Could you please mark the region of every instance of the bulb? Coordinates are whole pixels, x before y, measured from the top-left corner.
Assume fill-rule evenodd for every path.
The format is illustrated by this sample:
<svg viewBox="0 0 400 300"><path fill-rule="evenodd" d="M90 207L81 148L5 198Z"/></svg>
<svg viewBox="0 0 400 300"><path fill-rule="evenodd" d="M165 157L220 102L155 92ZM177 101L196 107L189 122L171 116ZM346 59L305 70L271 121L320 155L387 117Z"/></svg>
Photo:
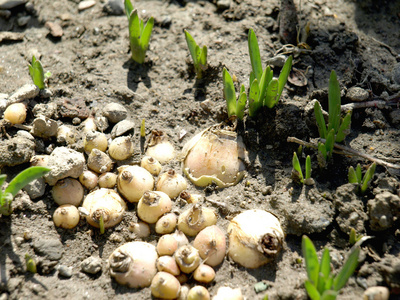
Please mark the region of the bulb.
<svg viewBox="0 0 400 300"><path fill-rule="evenodd" d="M165 255L166 256L161 256L158 258L156 263L157 269L160 273L162 271L167 272L175 276L179 275L180 274L180 270L176 262L175 258L171 256Z"/></svg>
<svg viewBox="0 0 400 300"><path fill-rule="evenodd" d="M93 149L97 149L103 152L107 151L108 143L107 138L104 133L101 133L97 131L89 131L86 135L84 139L84 149L85 151L88 156Z"/></svg>
<svg viewBox="0 0 400 300"><path fill-rule="evenodd" d="M79 179L80 183L88 189L91 190L95 188L97 186L98 182L98 177L96 173L89 170L86 170L82 172L82 173L79 177Z"/></svg>
<svg viewBox="0 0 400 300"><path fill-rule="evenodd" d="M160 176L158 181L156 185L156 190L161 191L165 193L172 199L174 199L179 196L180 193L187 188L187 183L185 179L182 175L178 174L172 169L171 169L167 171L169 172L164 173Z"/></svg>
<svg viewBox="0 0 400 300"><path fill-rule="evenodd" d="M115 173L107 172L102 174L99 177L98 183L101 189L102 188L110 188L110 189L114 188L117 183L117 176Z"/></svg>
<svg viewBox="0 0 400 300"><path fill-rule="evenodd" d="M184 233L189 236L196 236L200 231L208 226L215 225L217 221L217 216L213 209L201 206L200 204L196 203L181 214L178 219L178 229Z"/></svg>
<svg viewBox="0 0 400 300"><path fill-rule="evenodd" d="M194 286L194 287L190 289L187 296L187 300L208 300L210 299L210 295L208 291L205 287L201 286Z"/></svg>
<svg viewBox="0 0 400 300"><path fill-rule="evenodd" d="M65 204L60 206L55 210L55 211L53 215L53 221L55 225L55 226L60 227L66 229L71 229L77 226L79 222L80 218L79 212L77 208L73 205L69 204Z"/></svg>
<svg viewBox="0 0 400 300"><path fill-rule="evenodd" d="M148 191L143 194L141 199L139 200L137 208L137 213L140 219L146 222L151 224L156 223L159 218L164 214L170 212L172 208L172 202L170 198L165 193L157 191Z"/></svg>
<svg viewBox="0 0 400 300"><path fill-rule="evenodd" d="M54 200L58 205L69 204L76 206L79 206L82 201L84 194L84 190L82 186L78 180L71 178L67 178L60 180L53 186L52 191L52 195Z"/></svg>
<svg viewBox="0 0 400 300"><path fill-rule="evenodd" d="M137 236L141 238L145 238L149 236L150 234L150 228L148 224L143 222L136 222L138 223L132 222L129 226L129 231L133 232Z"/></svg>
<svg viewBox="0 0 400 300"><path fill-rule="evenodd" d="M222 263L225 256L226 250L226 240L224 232L220 228L214 225L202 229L197 235L193 243L194 247L199 250L199 253L205 264L212 266L216 266Z"/></svg>
<svg viewBox="0 0 400 300"><path fill-rule="evenodd" d="M200 257L199 253L197 249L190 245L185 245L180 247L179 247L175 253L174 254L175 259L181 271L187 274L193 272L200 264Z"/></svg>
<svg viewBox="0 0 400 300"><path fill-rule="evenodd" d="M150 287L152 295L157 298L168 299L175 299L178 297L180 288L180 284L179 282L173 275L166 272L158 272L154 277L151 283L151 287Z"/></svg>
<svg viewBox="0 0 400 300"><path fill-rule="evenodd" d="M25 104L21 103L12 103L14 104L9 105L4 112L4 119L12 124L21 124L25 122L26 116L26 108Z"/></svg>
<svg viewBox="0 0 400 300"><path fill-rule="evenodd" d="M116 137L111 143L109 147L109 154L113 159L118 160L125 160L131 157L134 152L134 145L130 137Z"/></svg>
<svg viewBox="0 0 400 300"><path fill-rule="evenodd" d="M175 214L173 213L167 213L159 219L158 220L155 225L155 229L156 233L161 234L167 234L171 233L175 230L177 223L177 218Z"/></svg>
<svg viewBox="0 0 400 300"><path fill-rule="evenodd" d="M65 125L62 125L58 127L57 132L57 142L59 143L63 143L69 145L71 145L75 143L76 142L77 134L76 130L70 127Z"/></svg>
<svg viewBox="0 0 400 300"><path fill-rule="evenodd" d="M216 275L214 269L208 265L202 264L197 267L193 274L193 278L197 281L203 283L209 283L213 281Z"/></svg>
<svg viewBox="0 0 400 300"><path fill-rule="evenodd" d="M150 139L146 152L146 155L154 158L160 162L162 164L164 164L172 160L175 156L175 152L174 148L162 131L159 131L153 130Z"/></svg>
<svg viewBox="0 0 400 300"><path fill-rule="evenodd" d="M141 161L141 167L146 169L148 171L154 176L158 176L162 168L162 167L159 161L154 158L150 156L144 156Z"/></svg>
<svg viewBox="0 0 400 300"><path fill-rule="evenodd" d="M244 300L243 296L241 292L240 288L237 288L233 289L229 287L221 287L217 290L217 294L213 297L213 300Z"/></svg>
<svg viewBox="0 0 400 300"><path fill-rule="evenodd" d="M178 243L174 236L174 235L169 234L165 234L159 238L157 245L157 251L160 256L169 255L173 255L176 250L178 249Z"/></svg>
<svg viewBox="0 0 400 300"><path fill-rule="evenodd" d="M138 166L129 166L125 165L118 168L119 175L117 180L118 190L129 202L138 202L141 197L143 196L144 192L153 190L154 186L154 179L152 175L146 170Z"/></svg>

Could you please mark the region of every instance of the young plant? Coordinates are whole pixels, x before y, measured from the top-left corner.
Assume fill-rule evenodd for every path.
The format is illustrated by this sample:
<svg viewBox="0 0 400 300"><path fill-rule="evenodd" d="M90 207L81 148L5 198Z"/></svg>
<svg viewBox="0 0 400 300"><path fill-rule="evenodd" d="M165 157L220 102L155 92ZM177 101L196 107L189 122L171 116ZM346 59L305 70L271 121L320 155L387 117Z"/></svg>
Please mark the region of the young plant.
<svg viewBox="0 0 400 300"><path fill-rule="evenodd" d="M132 59L138 63L143 64L145 59L146 52L148 48L151 35L154 24L154 18L151 16L145 26L142 18L141 20L138 15L137 9L134 9L132 4L130 0L125 0L125 6L126 14L128 18L129 22L129 28L130 46L132 55Z"/></svg>
<svg viewBox="0 0 400 300"><path fill-rule="evenodd" d="M243 120L245 106L247 101L247 97L244 85L241 86L239 96L237 101L236 96L234 84L231 76L228 71L224 67L223 72L224 99L225 97L227 104L228 117L235 116L240 120Z"/></svg>
<svg viewBox="0 0 400 300"><path fill-rule="evenodd" d="M300 163L297 155L294 151L292 162L293 166L292 173L292 179L296 182L300 182L298 183L309 185L313 185L314 181L311 177L311 159L309 155L306 157L305 170L305 178L304 178Z"/></svg>
<svg viewBox="0 0 400 300"><path fill-rule="evenodd" d="M335 71L331 71L329 82L328 98L329 112L328 126L325 122L320 104L317 101L314 106L314 111L321 139L325 139L326 140L325 144L319 142L318 151L319 157L321 161L325 160L325 165L327 160L332 156L333 148L335 142L342 142L350 131L351 117L352 112L350 110L342 120L341 117L341 105L340 88Z"/></svg>
<svg viewBox="0 0 400 300"><path fill-rule="evenodd" d="M340 289L345 286L346 282L355 270L358 264L358 259L360 251L359 247L353 248L347 259L339 272L336 276L332 273L329 249L325 247L320 261L319 262L315 247L311 240L307 236L303 236L302 241L302 250L305 261L308 278L305 282L305 286L308 296L313 300L326 300L335 299L339 293Z"/></svg>
<svg viewBox="0 0 400 300"><path fill-rule="evenodd" d="M12 209L11 205L12 201L18 192L20 190L33 180L39 178L51 170L48 168L37 166L33 166L35 167L30 167L24 170L17 175L8 185L3 192L1 188L6 178L6 175L0 175L0 215L8 216L12 213Z"/></svg>
<svg viewBox="0 0 400 300"><path fill-rule="evenodd" d="M248 36L248 43L250 58L252 69L250 76L249 108L249 115L252 117L256 115L259 109L263 106L267 106L268 108L272 108L276 105L280 98L288 77L292 64L292 55L287 59L282 69L278 79L273 78L273 72L269 66L263 71L257 38L252 28L251 30L250 28Z"/></svg>
<svg viewBox="0 0 400 300"><path fill-rule="evenodd" d="M207 69L207 46L205 45L201 48L199 47L193 38L188 31L185 30L185 36L186 40L193 62L197 76L198 79L201 79L204 71Z"/></svg>
<svg viewBox="0 0 400 300"><path fill-rule="evenodd" d="M45 73L44 72L41 62L35 58L35 56L32 57L32 62L29 66L29 72L32 79L35 85L41 90L42 90L46 87L45 84L45 80L51 76L51 74L49 71Z"/></svg>
<svg viewBox="0 0 400 300"><path fill-rule="evenodd" d="M362 178L362 173L361 166L362 165L358 164L355 170L352 166L349 169L348 173L348 177L349 183L351 183L358 184L360 192L364 194L368 188L370 182L375 172L376 167L376 163L372 163Z"/></svg>
<svg viewBox="0 0 400 300"><path fill-rule="evenodd" d="M363 235L361 234L356 233L356 230L353 228L352 227L349 235L349 243L352 245L356 244L359 241L363 238Z"/></svg>

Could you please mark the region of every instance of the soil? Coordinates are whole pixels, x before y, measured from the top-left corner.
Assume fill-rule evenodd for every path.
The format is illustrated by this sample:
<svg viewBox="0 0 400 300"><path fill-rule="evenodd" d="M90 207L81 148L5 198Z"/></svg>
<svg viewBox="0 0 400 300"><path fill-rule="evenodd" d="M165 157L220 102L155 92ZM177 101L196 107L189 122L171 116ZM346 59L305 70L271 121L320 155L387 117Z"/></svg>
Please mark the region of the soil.
<svg viewBox="0 0 400 300"><path fill-rule="evenodd" d="M145 62L142 66L130 60L128 19L123 12L115 15L104 9L106 2L98 0L94 6L78 11L79 0L32 0L12 8L0 20L0 68L1 92L10 95L27 83L31 83L28 66L33 54L42 61L45 70L52 72L47 87L53 93L49 98L37 97L28 101L28 116L25 124L30 125L34 118L32 111L36 105L56 103L58 110L51 117L61 123L73 125L73 118L59 113L67 101L95 113L111 102L122 104L128 111L128 118L135 122L134 138L136 150L133 161L140 161L140 123L145 119L147 137L153 129L163 130L178 152L194 134L228 118L223 94L222 71L224 66L237 77L237 89L242 82L247 88L251 69L247 41L248 29L253 28L258 38L263 64L288 42L293 43L296 16L301 29L309 22L310 34L306 42L312 50L295 55L294 67L305 75L308 84L301 86L288 83L278 104L272 109L264 109L253 119L247 117L238 129L249 154L246 177L235 186L222 189L210 187L204 189L189 185L189 191L230 206L233 212L256 208L269 210L278 216L287 235L283 250L273 262L254 270L241 267L228 258L216 270L215 280L206 286L213 297L221 286L239 287L247 299L307 299L304 283L307 276L301 257L301 235L306 234L313 240L320 255L324 247L330 248L333 268L339 270L350 248L349 234L352 227L359 234L375 237L363 243L359 266L337 299L360 299L366 288L373 286L387 286L391 293L390 299L400 299L399 191L399 170L378 165L370 187L362 196L355 186L347 183L348 166L368 166L371 162L360 157L335 154L325 169L318 168L316 150L304 147L300 160L303 166L306 154L311 156L314 186L303 186L293 183L291 176L293 151L298 150L298 144L286 142L289 136L308 141L318 138L318 131L307 103L316 98L327 111L327 87L331 70L336 70L342 91L342 104L353 103L347 91L354 86L368 92L368 100L382 100L388 105L356 108L353 112L351 130L345 141L346 146L396 164L400 162L400 112L398 105L400 86L400 1L337 1L321 0L296 2L297 14L286 7L280 15L280 0L193 1L189 0L137 1L134 5L145 19L154 16L155 24ZM12 216L0 218L0 299L151 299L150 288L132 289L117 284L109 275L107 260L112 251L126 242L139 239L127 230L131 221L137 220L135 207L132 203L122 222L102 235L82 220L74 230L56 229L51 218L56 207L47 185L45 195L33 200L23 191L14 199ZM202 80L197 81L183 32L188 29L199 45L208 45L208 68ZM48 154L59 145L54 137L49 139L36 138L35 154ZM101 258L101 271L93 275L81 272L81 262L89 257ZM2 171L10 179L29 165L29 157L16 166L3 166ZM30 254L38 263L38 273L32 274L26 271L24 254ZM218 226L227 229L230 214L206 201L219 212ZM15 136L18 129L3 124L2 143ZM53 36L45 22L52 22L62 27L62 37ZM180 163L175 160L163 166L164 171L171 167L181 173ZM266 289L256 294L254 287L257 282L266 283ZM155 245L159 236L153 232L146 240ZM103 129L109 138L113 124ZM174 207L178 211L184 208L178 200ZM18 26L23 18L28 16L26 25ZM287 30L290 34L281 38L279 33ZM194 279L189 278L188 284L195 285Z"/></svg>

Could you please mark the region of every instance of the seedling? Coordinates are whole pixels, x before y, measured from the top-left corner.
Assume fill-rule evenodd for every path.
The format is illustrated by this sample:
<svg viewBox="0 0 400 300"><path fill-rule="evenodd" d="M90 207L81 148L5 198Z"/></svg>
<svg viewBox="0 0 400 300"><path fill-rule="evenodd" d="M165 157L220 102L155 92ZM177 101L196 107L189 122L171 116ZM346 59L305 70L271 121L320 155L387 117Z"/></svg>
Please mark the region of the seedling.
<svg viewBox="0 0 400 300"><path fill-rule="evenodd" d="M267 106L268 108L272 108L276 105L280 98L288 77L292 64L292 55L287 59L282 69L278 79L273 78L273 72L269 66L263 71L260 54L257 38L252 28L251 30L250 28L248 36L248 43L250 58L252 69L250 76L249 108L249 115L252 117L256 115L259 109L263 106Z"/></svg>
<svg viewBox="0 0 400 300"><path fill-rule="evenodd" d="M362 178L362 173L361 166L362 165L358 164L355 170L352 166L349 169L348 173L348 177L349 183L352 183L357 184L361 193L364 194L368 188L371 180L375 172L376 167L376 163L372 163Z"/></svg>
<svg viewBox="0 0 400 300"><path fill-rule="evenodd" d="M231 76L228 71L224 67L223 72L224 97L226 99L227 105L228 117L237 116L238 119L242 120L244 116L244 111L247 100L247 97L244 85L241 86L239 96L237 101L236 96L234 84Z"/></svg>
<svg viewBox="0 0 400 300"><path fill-rule="evenodd" d="M302 250L305 261L308 278L305 282L305 287L309 297L313 300L326 300L335 299L350 277L354 272L358 264L358 259L360 251L360 247L353 247L347 259L338 274L335 277L331 269L331 261L329 249L325 247L320 261L319 262L315 247L311 240L307 236L303 236L302 241Z"/></svg>
<svg viewBox="0 0 400 300"><path fill-rule="evenodd" d="M35 85L41 90L45 89L45 80L51 76L51 74L48 70L45 74L41 63L38 59L37 61L34 55L32 58L32 62L29 66L29 72L32 79Z"/></svg>
<svg viewBox="0 0 400 300"><path fill-rule="evenodd" d="M129 24L129 30L130 44L132 59L138 63L143 64L145 59L146 52L148 48L151 35L154 24L154 19L152 16L144 26L143 19L140 19L138 15L137 9L134 9L132 4L130 0L125 0L125 8L126 14L128 18Z"/></svg>
<svg viewBox="0 0 400 300"><path fill-rule="evenodd" d="M352 246L353 245L359 241L363 238L363 235L356 233L355 229L353 228L352 227L349 235L349 242Z"/></svg>
<svg viewBox="0 0 400 300"><path fill-rule="evenodd" d="M305 170L305 178L304 178L300 163L297 155L294 151L292 162L293 166L292 173L292 179L296 182L300 182L298 183L309 185L313 185L314 181L311 177L311 159L309 155L306 157Z"/></svg>
<svg viewBox="0 0 400 300"><path fill-rule="evenodd" d="M207 46L205 45L201 48L199 47L193 38L188 31L185 30L185 36L188 47L192 58L196 74L198 79L201 79L204 71L207 69Z"/></svg>
<svg viewBox="0 0 400 300"><path fill-rule="evenodd" d="M317 101L314 106L314 111L321 139L325 139L326 143L319 143L318 148L318 158L321 166L325 166L327 160L331 158L335 141L336 142L342 142L350 131L351 117L352 112L350 110L342 120L341 117L341 105L340 88L335 71L332 70L329 81L328 99L329 111L328 127L325 122L320 104Z"/></svg>
<svg viewBox="0 0 400 300"><path fill-rule="evenodd" d="M14 198L18 192L20 190L33 180L39 178L51 170L45 167L33 166L35 167L30 167L24 170L17 175L9 184L5 189L4 192L1 189L1 187L6 179L6 175L0 175L0 211L0 215L8 216L12 213L12 209L11 204Z"/></svg>
<svg viewBox="0 0 400 300"><path fill-rule="evenodd" d="M37 269L35 261L33 259L29 254L25 254L25 259L26 267L27 271L28 271L32 273L37 273Z"/></svg>

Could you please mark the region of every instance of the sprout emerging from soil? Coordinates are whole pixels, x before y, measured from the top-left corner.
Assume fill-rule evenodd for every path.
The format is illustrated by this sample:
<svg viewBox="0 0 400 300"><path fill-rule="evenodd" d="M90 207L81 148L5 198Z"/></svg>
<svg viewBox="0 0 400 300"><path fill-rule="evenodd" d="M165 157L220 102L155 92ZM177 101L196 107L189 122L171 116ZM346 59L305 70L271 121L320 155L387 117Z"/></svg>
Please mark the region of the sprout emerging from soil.
<svg viewBox="0 0 400 300"><path fill-rule="evenodd" d="M207 46L205 45L201 48L199 47L193 38L189 33L189 32L185 30L185 36L188 47L192 58L196 74L198 79L201 79L204 71L207 69Z"/></svg>

